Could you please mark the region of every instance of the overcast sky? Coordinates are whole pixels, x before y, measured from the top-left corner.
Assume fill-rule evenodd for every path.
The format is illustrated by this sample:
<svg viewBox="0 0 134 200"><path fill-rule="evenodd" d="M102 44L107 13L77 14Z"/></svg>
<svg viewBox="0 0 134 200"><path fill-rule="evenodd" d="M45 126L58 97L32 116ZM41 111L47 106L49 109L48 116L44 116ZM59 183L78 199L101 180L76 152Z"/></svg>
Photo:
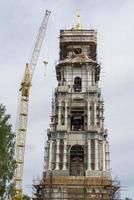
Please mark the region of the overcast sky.
<svg viewBox="0 0 134 200"><path fill-rule="evenodd" d="M49 126L50 119L52 91L56 85L55 70L55 63L58 59L58 42L59 30L65 28L72 28L76 20L76 9L80 9L81 17L81 23L84 28L92 28L97 29L98 35L98 61L102 64L100 85L105 103L105 127L108 128L110 147L111 167L113 178L116 177L121 181L122 191L122 198L128 196L134 199L134 1L132 0L43 0L1 0L0 3L0 89L0 103L6 104L7 112L11 114L11 122L15 131L15 129L20 83L24 74L25 63L29 61L36 35L46 9L52 11L41 53L36 69L33 80L30 95L28 127L26 143L24 177L24 192L31 195L32 181L33 177L42 176L43 166L44 143L46 134L46 130ZM48 64L46 68L43 64L43 60L48 60Z"/></svg>

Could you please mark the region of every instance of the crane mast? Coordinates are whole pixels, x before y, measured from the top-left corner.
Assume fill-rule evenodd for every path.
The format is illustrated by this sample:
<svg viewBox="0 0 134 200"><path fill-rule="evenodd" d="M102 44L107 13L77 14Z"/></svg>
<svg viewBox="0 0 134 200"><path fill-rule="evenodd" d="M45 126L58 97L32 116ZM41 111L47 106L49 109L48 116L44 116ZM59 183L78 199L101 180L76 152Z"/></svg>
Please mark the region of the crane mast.
<svg viewBox="0 0 134 200"><path fill-rule="evenodd" d="M27 62L25 69L24 76L21 85L20 91L21 95L19 105L19 111L17 127L16 140L16 155L15 153L16 159L16 167L14 175L15 191L15 193L12 199L13 200L22 200L22 185L23 175L24 157L25 145L27 126L28 111L29 95L30 89L33 75L34 73L37 62L40 52L43 40L45 34L48 21L51 12L47 10L46 11L46 12L39 30L37 38L34 49L33 50L30 62L29 65Z"/></svg>

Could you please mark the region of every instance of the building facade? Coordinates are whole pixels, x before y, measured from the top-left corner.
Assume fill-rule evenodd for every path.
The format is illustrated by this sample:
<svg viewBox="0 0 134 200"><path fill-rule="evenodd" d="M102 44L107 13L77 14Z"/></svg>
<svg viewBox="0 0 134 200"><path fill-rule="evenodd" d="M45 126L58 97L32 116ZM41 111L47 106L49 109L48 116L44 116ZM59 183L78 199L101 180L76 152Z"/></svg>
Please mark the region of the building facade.
<svg viewBox="0 0 134 200"><path fill-rule="evenodd" d="M109 146L107 138L107 131L104 126L103 100L101 94L101 90L98 85L100 77L100 73L101 67L97 60L97 34L95 30L89 29L81 29L79 22L74 29L60 31L59 44L59 61L56 67L56 73L58 85L55 89L53 102L52 103L52 110L51 123L47 133L48 137L47 144L45 148L45 166L43 178L39 185L36 185L36 199L54 200L58 199L62 199L66 200L70 199L74 200L75 199L116 199L116 195L118 188L113 183L110 171Z"/></svg>

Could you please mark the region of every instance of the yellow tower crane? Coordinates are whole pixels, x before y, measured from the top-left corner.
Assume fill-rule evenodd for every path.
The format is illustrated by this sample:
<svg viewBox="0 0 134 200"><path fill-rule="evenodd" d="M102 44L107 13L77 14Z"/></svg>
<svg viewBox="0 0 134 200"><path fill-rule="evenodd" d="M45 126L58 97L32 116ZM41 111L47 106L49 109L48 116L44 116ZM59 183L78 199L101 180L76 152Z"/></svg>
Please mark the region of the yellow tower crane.
<svg viewBox="0 0 134 200"><path fill-rule="evenodd" d="M49 17L51 12L47 10L44 17L40 28L38 34L34 49L33 50L32 56L29 64L26 64L25 70L24 77L22 81L20 90L21 94L21 96L19 104L19 112L17 125L16 142L16 155L15 153L16 159L16 167L14 175L15 192L13 197L12 200L22 200L22 185L23 175L24 157L25 145L27 126L28 109L29 95L30 89L33 76L37 62L40 52L43 40L45 34L48 21Z"/></svg>

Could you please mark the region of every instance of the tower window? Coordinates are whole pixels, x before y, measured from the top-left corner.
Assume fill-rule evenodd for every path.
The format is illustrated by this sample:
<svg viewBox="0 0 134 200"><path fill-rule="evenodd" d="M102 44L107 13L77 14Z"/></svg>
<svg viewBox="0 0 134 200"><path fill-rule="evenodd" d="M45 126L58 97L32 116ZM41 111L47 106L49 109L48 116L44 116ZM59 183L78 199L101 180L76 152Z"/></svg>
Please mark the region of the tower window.
<svg viewBox="0 0 134 200"><path fill-rule="evenodd" d="M84 129L84 117L80 115L75 115L77 116L72 116L71 119L71 130L74 131L83 131Z"/></svg>
<svg viewBox="0 0 134 200"><path fill-rule="evenodd" d="M81 85L81 78L79 77L75 77L74 82L74 91L79 92L80 92L82 88L81 87L82 83Z"/></svg>
<svg viewBox="0 0 134 200"><path fill-rule="evenodd" d="M80 48L75 48L74 51L75 54L81 54L82 53L82 49Z"/></svg>
<svg viewBox="0 0 134 200"><path fill-rule="evenodd" d="M71 148L70 153L70 175L73 176L83 176L84 174L84 151L82 147L83 146L77 145L75 145Z"/></svg>

